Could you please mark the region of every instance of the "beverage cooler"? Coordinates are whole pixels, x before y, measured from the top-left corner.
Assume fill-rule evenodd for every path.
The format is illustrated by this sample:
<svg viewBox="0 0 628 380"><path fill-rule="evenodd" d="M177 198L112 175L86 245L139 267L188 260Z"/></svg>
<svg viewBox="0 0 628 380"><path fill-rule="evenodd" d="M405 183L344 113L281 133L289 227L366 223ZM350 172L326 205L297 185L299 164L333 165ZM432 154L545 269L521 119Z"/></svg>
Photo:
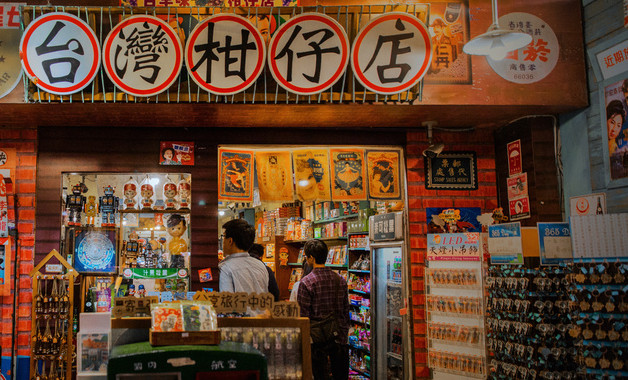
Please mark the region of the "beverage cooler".
<svg viewBox="0 0 628 380"><path fill-rule="evenodd" d="M370 246L372 282L371 287L371 322L372 358L371 371L373 379L410 379L412 375L412 357L409 345L411 341L407 308L407 298L409 293L408 266L407 254L402 213L391 213L372 216L369 225L371 242Z"/></svg>

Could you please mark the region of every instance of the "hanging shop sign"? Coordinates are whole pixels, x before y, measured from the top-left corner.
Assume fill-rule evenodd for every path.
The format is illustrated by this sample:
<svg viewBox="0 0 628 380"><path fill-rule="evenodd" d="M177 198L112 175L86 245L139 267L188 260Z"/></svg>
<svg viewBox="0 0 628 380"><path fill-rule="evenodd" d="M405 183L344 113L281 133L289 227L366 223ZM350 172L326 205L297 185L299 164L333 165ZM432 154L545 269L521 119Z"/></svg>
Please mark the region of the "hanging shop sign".
<svg viewBox="0 0 628 380"><path fill-rule="evenodd" d="M119 89L131 95L143 97L152 96L162 92L172 85L179 75L183 61L182 47L177 34L165 21L153 16L140 15L130 17L117 24L107 36L104 42L103 52L104 68L107 75Z"/></svg>
<svg viewBox="0 0 628 380"><path fill-rule="evenodd" d="M25 30L19 45L23 69L34 84L43 90L53 94L62 95L68 95L80 91L89 85L97 75L101 59L100 47L96 35L86 22L77 17L67 13L53 12L39 17L29 24Z"/></svg>
<svg viewBox="0 0 628 380"><path fill-rule="evenodd" d="M489 226L488 241L488 246L492 264L523 264L523 253L521 233L521 226L519 222L509 223Z"/></svg>
<svg viewBox="0 0 628 380"><path fill-rule="evenodd" d="M360 83L368 89L377 93L387 95L395 94L408 90L417 84L427 72L431 63L432 55L431 39L427 28L419 19L407 13L391 12L375 18L360 30L353 44L351 54L351 64L353 72Z"/></svg>
<svg viewBox="0 0 628 380"><path fill-rule="evenodd" d="M219 201L232 201L251 202L253 199L253 173L253 163L254 151L246 151L226 149L219 149L219 160L220 164L219 177L219 189L218 193Z"/></svg>
<svg viewBox="0 0 628 380"><path fill-rule="evenodd" d="M388 199L399 199L400 195L399 180L400 176L399 159L399 151L374 151L370 150L366 152L367 164L369 198L381 200Z"/></svg>
<svg viewBox="0 0 628 380"><path fill-rule="evenodd" d="M447 233L443 234L428 234L427 243L427 259L431 261L480 261L481 242L479 233Z"/></svg>
<svg viewBox="0 0 628 380"><path fill-rule="evenodd" d="M426 189L477 190L478 186L477 171L477 158L475 152L444 152L435 157L425 157L425 161L426 179L425 183Z"/></svg>
<svg viewBox="0 0 628 380"><path fill-rule="evenodd" d="M25 5L25 3L0 3L0 42L0 73L0 98L2 98L10 93L16 87L20 80L22 68L20 63L19 52L19 44L22 33L20 29L20 16L19 7Z"/></svg>
<svg viewBox="0 0 628 380"><path fill-rule="evenodd" d="M334 19L326 15L315 13L304 13L289 20L280 27L271 39L268 56L270 72L279 85L287 90L300 95L310 95L322 92L334 85L343 75L348 64L349 56L349 40L343 27Z"/></svg>
<svg viewBox="0 0 628 380"><path fill-rule="evenodd" d="M532 36L532 42L524 47L508 53L503 60L494 60L487 55L487 60L492 69L503 78L513 83L528 84L540 81L552 72L558 61L560 50L557 38L552 28L543 20L532 14L520 12L513 12L499 18L499 24L511 30L520 30Z"/></svg>
<svg viewBox="0 0 628 380"><path fill-rule="evenodd" d="M571 242L571 236L569 223L544 223L538 222L539 248L541 265L556 265L573 259L573 254Z"/></svg>
<svg viewBox="0 0 628 380"><path fill-rule="evenodd" d="M262 72L265 61L265 45L263 37L257 28L245 18L231 14L220 14L206 19L195 27L188 40L185 49L185 61L188 72L194 81L202 88L214 94L221 95L230 95L243 91L252 85Z"/></svg>
<svg viewBox="0 0 628 380"><path fill-rule="evenodd" d="M521 140L518 139L507 144L508 165L509 171L509 175L511 176L522 172L521 144Z"/></svg>

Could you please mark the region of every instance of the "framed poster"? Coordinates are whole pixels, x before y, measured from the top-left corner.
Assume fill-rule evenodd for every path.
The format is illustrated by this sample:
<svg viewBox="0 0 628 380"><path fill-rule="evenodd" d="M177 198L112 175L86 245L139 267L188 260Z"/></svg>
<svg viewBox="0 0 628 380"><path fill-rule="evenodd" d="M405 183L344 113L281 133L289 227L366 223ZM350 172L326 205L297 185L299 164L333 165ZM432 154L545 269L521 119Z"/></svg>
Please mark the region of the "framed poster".
<svg viewBox="0 0 628 380"><path fill-rule="evenodd" d="M332 201L366 200L365 177L364 150L347 148L347 149L330 149L332 165Z"/></svg>
<svg viewBox="0 0 628 380"><path fill-rule="evenodd" d="M254 152L250 151L226 149L219 148L219 178L218 201L228 201L253 202L253 162Z"/></svg>
<svg viewBox="0 0 628 380"><path fill-rule="evenodd" d="M426 178L425 183L426 189L437 190L447 189L452 190L477 190L478 186L477 169L477 158L475 152L455 152L444 152L435 157L425 157L425 164Z"/></svg>
<svg viewBox="0 0 628 380"><path fill-rule="evenodd" d="M367 160L368 186L370 199L385 200L400 199L400 184L399 151L382 151L370 150L366 152Z"/></svg>
<svg viewBox="0 0 628 380"><path fill-rule="evenodd" d="M255 153L257 181L261 201L269 201L292 202L294 194L293 191L292 168L291 155L289 151L259 151Z"/></svg>
<svg viewBox="0 0 628 380"><path fill-rule="evenodd" d="M80 273L115 273L116 269L116 261L117 255L116 253L118 230L117 228L98 228L91 227L87 228L76 228L74 232L74 250L73 267Z"/></svg>
<svg viewBox="0 0 628 380"><path fill-rule="evenodd" d="M294 173L296 188L296 193L299 200L306 201L331 199L330 186L329 153L326 149L313 149L309 150L296 150L292 152Z"/></svg>

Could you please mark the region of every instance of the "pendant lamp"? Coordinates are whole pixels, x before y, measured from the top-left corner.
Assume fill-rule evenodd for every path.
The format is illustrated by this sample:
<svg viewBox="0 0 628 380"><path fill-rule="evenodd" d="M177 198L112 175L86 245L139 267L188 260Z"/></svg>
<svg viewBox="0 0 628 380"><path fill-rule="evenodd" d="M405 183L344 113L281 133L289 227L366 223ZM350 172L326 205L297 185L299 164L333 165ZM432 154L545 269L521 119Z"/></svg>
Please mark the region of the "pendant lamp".
<svg viewBox="0 0 628 380"><path fill-rule="evenodd" d="M465 44L463 48L464 53L472 55L483 55L488 56L494 60L500 60L504 58L508 52L521 48L527 45L532 41L532 37L528 34L521 31L500 28L498 21L498 17L497 0L491 0L492 4L492 13L493 21L492 25L488 28L487 32L475 37Z"/></svg>

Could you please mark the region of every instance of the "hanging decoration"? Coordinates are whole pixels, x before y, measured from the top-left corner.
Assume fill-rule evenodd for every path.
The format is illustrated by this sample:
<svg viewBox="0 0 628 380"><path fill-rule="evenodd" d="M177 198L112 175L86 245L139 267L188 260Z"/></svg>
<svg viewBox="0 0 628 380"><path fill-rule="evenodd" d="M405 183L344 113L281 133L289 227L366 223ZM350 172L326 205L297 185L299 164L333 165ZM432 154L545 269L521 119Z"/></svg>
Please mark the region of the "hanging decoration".
<svg viewBox="0 0 628 380"><path fill-rule="evenodd" d="M253 179L252 175L253 159L253 151L249 151L225 149L219 149L219 161L220 165L219 176L219 191L218 195L219 201L234 201L251 202L253 199Z"/></svg>
<svg viewBox="0 0 628 380"><path fill-rule="evenodd" d="M317 149L313 150L297 150L293 151L293 164L295 181L297 198L302 201L325 200L331 199L330 186L329 154L326 149Z"/></svg>
<svg viewBox="0 0 628 380"><path fill-rule="evenodd" d="M261 201L292 201L294 196L292 182L291 157L289 151L263 151L261 152L256 152L255 156L257 168L257 181L260 194Z"/></svg>

